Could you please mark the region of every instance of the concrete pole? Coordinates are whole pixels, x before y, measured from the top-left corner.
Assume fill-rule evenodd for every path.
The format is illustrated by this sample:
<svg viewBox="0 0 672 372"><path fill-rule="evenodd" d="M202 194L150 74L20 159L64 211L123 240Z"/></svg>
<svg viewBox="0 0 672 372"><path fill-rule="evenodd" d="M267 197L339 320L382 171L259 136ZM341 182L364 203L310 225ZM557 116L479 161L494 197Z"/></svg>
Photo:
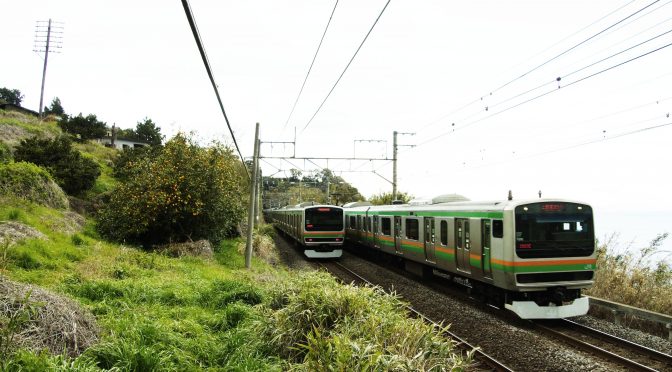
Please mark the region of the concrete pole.
<svg viewBox="0 0 672 372"><path fill-rule="evenodd" d="M393 177L392 184L393 188L392 195L392 201L396 200L397 192L397 140L397 136L398 132L394 130L393 135Z"/></svg>
<svg viewBox="0 0 672 372"><path fill-rule="evenodd" d="M247 269L251 268L252 251L253 229L254 231L256 195L258 178L257 179L259 150L259 123L256 123L254 149L253 162L253 174L251 178L252 183L250 186L250 193L248 215L248 226L246 247L245 256L245 265Z"/></svg>
<svg viewBox="0 0 672 372"><path fill-rule="evenodd" d="M39 110L39 117L42 118L43 116L43 100L44 90L46 75L50 41L51 25L52 20L49 18L48 25L46 44L42 79L40 99Z"/></svg>
<svg viewBox="0 0 672 372"><path fill-rule="evenodd" d="M255 212L255 220L257 225L260 224L261 199L262 183L262 178L259 161L257 162L259 168L256 170L257 178L257 185L255 195L256 195ZM261 140L258 140L257 151L260 151ZM260 156L257 152L257 158Z"/></svg>

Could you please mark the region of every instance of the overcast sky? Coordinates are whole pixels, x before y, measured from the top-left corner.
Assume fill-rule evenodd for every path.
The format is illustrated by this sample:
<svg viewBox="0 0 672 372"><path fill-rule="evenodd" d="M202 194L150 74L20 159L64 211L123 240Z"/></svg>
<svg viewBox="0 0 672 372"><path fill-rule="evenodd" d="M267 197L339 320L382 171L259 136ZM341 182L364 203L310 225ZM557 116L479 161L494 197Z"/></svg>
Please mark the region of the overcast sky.
<svg viewBox="0 0 672 372"><path fill-rule="evenodd" d="M456 192L475 200L503 199L511 189L515 198L536 198L540 189L545 197L578 199L594 205L598 238L619 231L621 245L639 247L661 232L672 232L672 178L670 174L672 117L672 14L672 1L426 1L392 0L343 78L312 122L308 123L384 7L387 0L340 0L305 89L288 124L287 120L330 15L335 1L190 1L228 115L244 156L251 156L255 122L261 122L261 141L293 141L296 127L297 157L392 157L392 131L417 133L399 137L400 147L398 189L425 198ZM168 137L179 131L194 131L201 140L231 140L195 44L180 1L21 1L5 2L1 27L0 86L22 90L26 107L38 110L43 59L33 49L35 21L53 18L64 26L62 54L50 54L45 91L45 104L58 95L67 113L93 113L105 122L129 129L144 117L151 117ZM263 173L285 175L291 167L309 171L328 166L367 195L391 190L391 162L287 162L269 159L262 162ZM292 146L263 144L262 156L291 155ZM356 138L386 142L355 142ZM665 247L672 251L671 238Z"/></svg>

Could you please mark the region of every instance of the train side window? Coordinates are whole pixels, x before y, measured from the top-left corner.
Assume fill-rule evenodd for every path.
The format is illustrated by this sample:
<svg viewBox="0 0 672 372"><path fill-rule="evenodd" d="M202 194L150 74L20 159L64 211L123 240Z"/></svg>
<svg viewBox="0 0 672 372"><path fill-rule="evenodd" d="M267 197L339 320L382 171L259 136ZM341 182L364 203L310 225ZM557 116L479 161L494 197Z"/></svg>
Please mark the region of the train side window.
<svg viewBox="0 0 672 372"><path fill-rule="evenodd" d="M384 217L386 218L381 218L381 230L383 235L391 236L391 219L388 217Z"/></svg>
<svg viewBox="0 0 672 372"><path fill-rule="evenodd" d="M441 221L440 226L440 244L446 246L448 241L448 226L447 221Z"/></svg>
<svg viewBox="0 0 672 372"><path fill-rule="evenodd" d="M502 238L503 236L503 221L501 220L493 220L492 223L492 236L495 238Z"/></svg>
<svg viewBox="0 0 672 372"><path fill-rule="evenodd" d="M418 219L413 219L410 218L406 219L405 229L406 233L406 238L412 240L419 240L419 223Z"/></svg>
<svg viewBox="0 0 672 372"><path fill-rule="evenodd" d="M355 229L356 227L356 217L351 215L349 219L350 221L349 225L350 229Z"/></svg>

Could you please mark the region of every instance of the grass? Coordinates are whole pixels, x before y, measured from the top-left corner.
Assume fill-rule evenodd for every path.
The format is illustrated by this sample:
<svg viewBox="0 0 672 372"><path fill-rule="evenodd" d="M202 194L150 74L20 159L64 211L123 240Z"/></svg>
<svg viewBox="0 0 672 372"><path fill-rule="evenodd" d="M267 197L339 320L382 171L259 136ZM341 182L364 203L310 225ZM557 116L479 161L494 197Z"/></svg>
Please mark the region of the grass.
<svg viewBox="0 0 672 372"><path fill-rule="evenodd" d="M11 111L0 110L0 126L13 126L21 129L17 132L22 132L26 134L25 137L30 137L35 136L53 138L62 132L55 121L46 121L42 122L38 119L34 117L20 113ZM20 138L10 138L7 142L14 145L18 144Z"/></svg>
<svg viewBox="0 0 672 372"><path fill-rule="evenodd" d="M112 148L105 147L104 145L91 141L84 143L78 143L73 146L84 155L83 156L94 160L101 168L101 175L97 178L93 188L85 193L88 198L106 192L111 191L117 185L117 181L113 176L113 169L112 167L114 159L118 156L119 150Z"/></svg>
<svg viewBox="0 0 672 372"><path fill-rule="evenodd" d="M0 221L9 217L38 229L50 238L46 241L28 240L11 248L2 274L15 281L32 283L74 299L94 314L102 331L99 342L75 358L34 350L13 350L5 365L5 370L91 370L108 369L131 370L324 370L328 365L338 370L368 370L462 368L470 362L452 354L452 344L438 335L438 331L407 317L397 299L370 288L343 287L324 273L301 274L276 269L255 257L252 270L244 269L244 257L237 250L243 239L226 240L218 248L213 259L190 257L174 258L100 240L91 222L72 235L51 228L64 213L18 200L2 200L0 204Z"/></svg>
<svg viewBox="0 0 672 372"><path fill-rule="evenodd" d="M659 235L646 246L634 251L630 246L620 250L616 235L610 237L603 243L598 245L598 255L597 268L594 286L585 291L586 294L665 314L672 315L672 269L661 254L671 254L660 250L662 243L668 236L667 232Z"/></svg>

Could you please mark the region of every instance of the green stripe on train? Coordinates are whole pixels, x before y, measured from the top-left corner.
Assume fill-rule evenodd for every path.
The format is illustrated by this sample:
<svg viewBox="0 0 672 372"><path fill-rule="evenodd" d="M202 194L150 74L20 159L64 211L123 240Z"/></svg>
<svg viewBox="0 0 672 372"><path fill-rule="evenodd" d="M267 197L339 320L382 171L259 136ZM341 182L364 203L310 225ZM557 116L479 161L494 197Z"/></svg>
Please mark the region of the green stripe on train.
<svg viewBox="0 0 672 372"><path fill-rule="evenodd" d="M519 273L542 272L567 271L579 271L596 270L596 264L570 264L564 265L532 266L521 266L515 267L511 266L507 266L495 263L492 263L492 269L507 272Z"/></svg>
<svg viewBox="0 0 672 372"><path fill-rule="evenodd" d="M430 217L462 217L485 218L496 218L500 219L503 218L503 212L471 212L449 211L414 211L412 215L410 211L369 211L368 215L393 216L407 216ZM364 215L368 212L352 211L350 212L346 212L346 216L351 215Z"/></svg>

